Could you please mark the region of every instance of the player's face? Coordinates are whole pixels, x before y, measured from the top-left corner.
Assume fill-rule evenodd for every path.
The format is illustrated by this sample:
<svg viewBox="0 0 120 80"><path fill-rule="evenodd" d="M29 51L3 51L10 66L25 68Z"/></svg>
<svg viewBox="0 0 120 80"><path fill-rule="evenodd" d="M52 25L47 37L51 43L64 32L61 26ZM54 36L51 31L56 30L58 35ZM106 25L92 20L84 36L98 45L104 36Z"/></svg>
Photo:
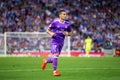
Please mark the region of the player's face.
<svg viewBox="0 0 120 80"><path fill-rule="evenodd" d="M65 20L66 18L66 12L61 12L60 15L60 19Z"/></svg>

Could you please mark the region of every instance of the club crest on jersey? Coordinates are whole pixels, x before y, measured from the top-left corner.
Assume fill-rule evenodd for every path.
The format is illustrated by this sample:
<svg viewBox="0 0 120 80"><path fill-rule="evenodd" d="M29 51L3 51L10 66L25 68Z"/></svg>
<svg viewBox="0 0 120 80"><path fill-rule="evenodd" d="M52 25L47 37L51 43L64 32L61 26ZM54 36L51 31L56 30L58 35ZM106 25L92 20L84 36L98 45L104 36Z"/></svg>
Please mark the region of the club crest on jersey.
<svg viewBox="0 0 120 80"><path fill-rule="evenodd" d="M67 28L67 26L64 27Z"/></svg>
<svg viewBox="0 0 120 80"><path fill-rule="evenodd" d="M56 26L59 28L60 28L60 26Z"/></svg>

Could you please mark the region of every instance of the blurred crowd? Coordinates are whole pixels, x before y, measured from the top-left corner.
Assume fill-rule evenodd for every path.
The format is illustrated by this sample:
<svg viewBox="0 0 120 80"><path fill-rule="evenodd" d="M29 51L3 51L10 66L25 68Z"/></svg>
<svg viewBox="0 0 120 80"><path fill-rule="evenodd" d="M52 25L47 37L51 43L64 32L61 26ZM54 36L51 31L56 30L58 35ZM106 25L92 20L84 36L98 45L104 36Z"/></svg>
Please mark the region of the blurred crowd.
<svg viewBox="0 0 120 80"><path fill-rule="evenodd" d="M9 32L45 32L46 29L49 25L54 19L58 18L58 13L60 9L62 9L66 10L68 14L67 19L69 21L70 21L72 29L73 29L73 34L71 38L71 48L74 50L78 50L82 48L83 48L84 40L87 35L90 35L92 39L94 44L94 48L120 48L120 1L118 0L0 0L0 33Z"/></svg>
<svg viewBox="0 0 120 80"><path fill-rule="evenodd" d="M32 34L28 33L30 34L7 34L8 38L7 36L7 51L10 52L26 52L31 51L35 52L50 51L50 36L48 36L45 34L40 35L42 34Z"/></svg>

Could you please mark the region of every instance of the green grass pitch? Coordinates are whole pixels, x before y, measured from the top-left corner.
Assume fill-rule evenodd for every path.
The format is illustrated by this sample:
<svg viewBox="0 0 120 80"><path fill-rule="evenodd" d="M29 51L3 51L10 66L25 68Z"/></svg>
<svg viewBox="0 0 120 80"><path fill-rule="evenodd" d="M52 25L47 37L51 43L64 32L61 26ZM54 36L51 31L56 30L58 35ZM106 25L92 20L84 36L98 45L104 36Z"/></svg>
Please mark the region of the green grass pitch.
<svg viewBox="0 0 120 80"><path fill-rule="evenodd" d="M91 57L93 58L77 57L61 57L59 58L58 69L62 76L58 77L56 77L52 76L53 72L52 70L52 66L51 64L47 64L47 67L45 71L42 71L41 69L42 59L44 58L40 57L0 57L0 80L120 80L120 57L103 57L99 58Z"/></svg>

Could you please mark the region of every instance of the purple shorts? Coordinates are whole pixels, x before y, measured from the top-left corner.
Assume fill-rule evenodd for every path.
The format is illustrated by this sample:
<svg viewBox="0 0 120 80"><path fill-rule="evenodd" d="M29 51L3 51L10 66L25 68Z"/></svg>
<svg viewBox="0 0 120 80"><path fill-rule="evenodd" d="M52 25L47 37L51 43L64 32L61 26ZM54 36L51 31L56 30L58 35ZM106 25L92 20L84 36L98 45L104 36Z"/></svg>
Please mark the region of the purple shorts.
<svg viewBox="0 0 120 80"><path fill-rule="evenodd" d="M60 55L63 45L61 44L51 44L51 53L54 54L59 53Z"/></svg>

